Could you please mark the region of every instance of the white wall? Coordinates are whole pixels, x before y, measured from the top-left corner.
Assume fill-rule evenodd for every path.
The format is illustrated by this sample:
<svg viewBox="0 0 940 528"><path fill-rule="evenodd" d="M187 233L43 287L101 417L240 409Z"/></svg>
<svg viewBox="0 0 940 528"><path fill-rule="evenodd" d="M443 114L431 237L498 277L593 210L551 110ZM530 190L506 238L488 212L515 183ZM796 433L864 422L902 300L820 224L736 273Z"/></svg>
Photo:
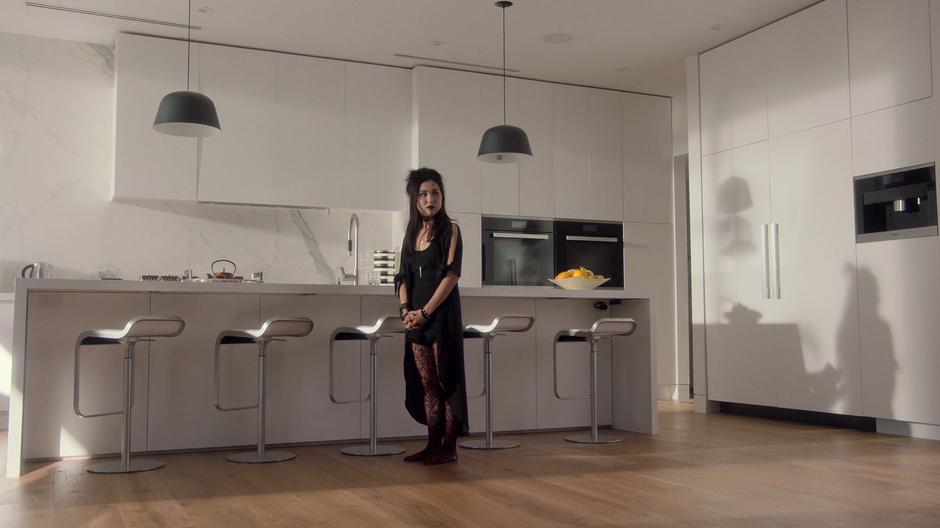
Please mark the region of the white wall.
<svg viewBox="0 0 940 528"><path fill-rule="evenodd" d="M106 270L126 279L136 279L141 273L178 274L188 268L205 273L212 259L227 258L237 262L240 272L264 271L267 282L333 283L340 265L350 271L353 259L346 256L346 229L350 211L300 210L187 203L124 204L108 201L113 168L114 75L110 63L87 44L0 33L0 291L12 291L14 278L25 263L39 260L54 263L54 278L94 278ZM400 244L393 236L393 213L360 212L360 270L366 280L371 267L371 251L376 248L391 249ZM389 199L404 200L404 192Z"/></svg>
<svg viewBox="0 0 940 528"><path fill-rule="evenodd" d="M6 430L8 425L8 417L12 370L13 312L13 295L0 293L0 430Z"/></svg>
<svg viewBox="0 0 940 528"><path fill-rule="evenodd" d="M686 93L683 92L672 96L672 112L673 156L680 156L689 152L688 135L688 109Z"/></svg>

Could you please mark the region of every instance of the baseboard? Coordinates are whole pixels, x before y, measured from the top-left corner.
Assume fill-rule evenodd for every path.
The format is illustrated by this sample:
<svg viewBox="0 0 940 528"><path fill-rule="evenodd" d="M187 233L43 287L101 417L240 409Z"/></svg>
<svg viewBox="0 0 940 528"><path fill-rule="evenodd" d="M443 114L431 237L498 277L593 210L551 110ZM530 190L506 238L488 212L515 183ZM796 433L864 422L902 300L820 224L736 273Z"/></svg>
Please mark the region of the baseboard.
<svg viewBox="0 0 940 528"><path fill-rule="evenodd" d="M0 431L7 431L8 429L9 415L9 411L0 411Z"/></svg>
<svg viewBox="0 0 940 528"><path fill-rule="evenodd" d="M848 428L872 432L876 431L876 420L873 418L812 411L799 410L747 404L724 402L717 402L721 413L725 413L759 417L777 420L805 423L815 425Z"/></svg>
<svg viewBox="0 0 940 528"><path fill-rule="evenodd" d="M893 435L935 440L940 440L940 426L936 425L900 421L884 419L876 419L877 432L883 434Z"/></svg>

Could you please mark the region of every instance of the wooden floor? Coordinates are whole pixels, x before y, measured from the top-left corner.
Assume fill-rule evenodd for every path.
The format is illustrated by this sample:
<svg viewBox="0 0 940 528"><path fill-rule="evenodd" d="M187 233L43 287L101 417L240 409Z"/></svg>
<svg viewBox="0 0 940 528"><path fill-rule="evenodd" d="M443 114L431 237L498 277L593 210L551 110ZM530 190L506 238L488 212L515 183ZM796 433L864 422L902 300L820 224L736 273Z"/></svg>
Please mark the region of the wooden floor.
<svg viewBox="0 0 940 528"><path fill-rule="evenodd" d="M940 442L887 436L735 416L694 414L688 403L660 404L660 436L627 435L625 443L597 447L564 443L562 432L515 436L524 446L513 450L492 452L461 451L459 464L434 467L403 463L400 456L366 459L342 456L335 446L301 447L293 462L261 466L225 463L222 452L157 456L168 464L163 470L133 475L103 476L85 473L86 460L70 460L39 467L20 479L0 479L0 526L191 527L300 526L652 526L781 527L940 526ZM413 450L419 442L404 443Z"/></svg>

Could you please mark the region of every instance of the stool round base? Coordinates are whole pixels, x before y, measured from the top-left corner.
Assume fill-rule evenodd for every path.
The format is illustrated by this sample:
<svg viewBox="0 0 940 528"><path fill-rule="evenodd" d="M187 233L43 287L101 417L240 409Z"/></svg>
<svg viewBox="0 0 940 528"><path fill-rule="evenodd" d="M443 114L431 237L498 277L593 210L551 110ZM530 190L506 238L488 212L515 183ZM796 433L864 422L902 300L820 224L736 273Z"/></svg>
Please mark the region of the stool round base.
<svg viewBox="0 0 940 528"><path fill-rule="evenodd" d="M359 445L342 449L342 454L353 456L384 456L400 454L406 451L405 449L397 446L379 445L376 447L375 451L371 451L369 445Z"/></svg>
<svg viewBox="0 0 940 528"><path fill-rule="evenodd" d="M100 474L108 474L131 473L149 471L162 468L166 465L159 461L143 459L130 459L128 469L123 469L120 460L99 463L89 466L86 468L89 473Z"/></svg>
<svg viewBox="0 0 940 528"><path fill-rule="evenodd" d="M592 438L591 434L587 434L582 434L565 437L565 440L569 442L585 444L605 444L622 442L624 438L610 435L599 434L596 439Z"/></svg>
<svg viewBox="0 0 940 528"><path fill-rule="evenodd" d="M259 463L273 463L286 461L294 459L296 457L295 453L275 451L265 451L263 458L259 458L257 451L248 451L231 455L226 457L226 461L237 463L246 463L250 464Z"/></svg>
<svg viewBox="0 0 940 528"><path fill-rule="evenodd" d="M490 445L487 445L485 440L474 440L462 442L458 445L462 448L480 450L489 450L508 449L515 448L520 446L519 442L494 440Z"/></svg>

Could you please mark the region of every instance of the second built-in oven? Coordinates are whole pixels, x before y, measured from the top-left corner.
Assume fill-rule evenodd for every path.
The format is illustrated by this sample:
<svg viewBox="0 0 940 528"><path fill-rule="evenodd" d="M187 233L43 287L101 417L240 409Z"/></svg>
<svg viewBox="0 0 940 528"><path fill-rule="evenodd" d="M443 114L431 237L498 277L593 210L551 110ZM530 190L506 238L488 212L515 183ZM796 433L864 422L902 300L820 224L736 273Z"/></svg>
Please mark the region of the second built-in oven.
<svg viewBox="0 0 940 528"><path fill-rule="evenodd" d="M483 285L550 285L548 279L554 277L553 242L553 222L548 220L513 218L484 217L482 221L483 239Z"/></svg>
<svg viewBox="0 0 940 528"><path fill-rule="evenodd" d="M612 223L577 221L556 221L554 226L555 246L555 273L581 267L589 269L596 274L611 278L602 286L609 288L624 288L623 241L623 229L621 223Z"/></svg>

